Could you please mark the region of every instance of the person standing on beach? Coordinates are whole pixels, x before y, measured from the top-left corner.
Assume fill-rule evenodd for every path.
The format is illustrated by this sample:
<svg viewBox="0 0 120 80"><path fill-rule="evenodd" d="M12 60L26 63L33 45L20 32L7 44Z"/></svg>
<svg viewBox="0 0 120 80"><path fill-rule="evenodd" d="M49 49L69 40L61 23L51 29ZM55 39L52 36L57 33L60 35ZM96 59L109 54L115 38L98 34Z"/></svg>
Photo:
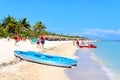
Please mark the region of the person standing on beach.
<svg viewBox="0 0 120 80"><path fill-rule="evenodd" d="M7 37L7 41L11 40L10 39L9 34Z"/></svg>
<svg viewBox="0 0 120 80"><path fill-rule="evenodd" d="M45 40L45 36L43 35L40 36L41 48L44 48Z"/></svg>
<svg viewBox="0 0 120 80"><path fill-rule="evenodd" d="M75 40L73 38L73 45L75 45Z"/></svg>
<svg viewBox="0 0 120 80"><path fill-rule="evenodd" d="M37 48L39 48L41 41L39 38L36 43L37 44Z"/></svg>
<svg viewBox="0 0 120 80"><path fill-rule="evenodd" d="M79 41L80 40L76 39L76 45L79 46L80 44L79 45Z"/></svg>
<svg viewBox="0 0 120 80"><path fill-rule="evenodd" d="M14 34L15 45L15 47L19 39L19 36L16 34Z"/></svg>

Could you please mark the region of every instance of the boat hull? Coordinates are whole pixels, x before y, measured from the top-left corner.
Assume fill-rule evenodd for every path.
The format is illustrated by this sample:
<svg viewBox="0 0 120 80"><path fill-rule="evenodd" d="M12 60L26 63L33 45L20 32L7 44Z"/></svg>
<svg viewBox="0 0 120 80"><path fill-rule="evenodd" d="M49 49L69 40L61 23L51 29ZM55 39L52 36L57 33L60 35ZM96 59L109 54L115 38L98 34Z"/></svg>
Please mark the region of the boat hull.
<svg viewBox="0 0 120 80"><path fill-rule="evenodd" d="M14 51L15 56L20 58L24 60L35 62L45 64L57 66L66 67L71 67L73 65L77 65L77 61L76 60L64 57L56 56L49 55L36 52L30 51L25 51L27 52L23 51Z"/></svg>
<svg viewBox="0 0 120 80"><path fill-rule="evenodd" d="M88 44L87 46L83 45L78 47L83 48L96 48L98 47L92 44Z"/></svg>

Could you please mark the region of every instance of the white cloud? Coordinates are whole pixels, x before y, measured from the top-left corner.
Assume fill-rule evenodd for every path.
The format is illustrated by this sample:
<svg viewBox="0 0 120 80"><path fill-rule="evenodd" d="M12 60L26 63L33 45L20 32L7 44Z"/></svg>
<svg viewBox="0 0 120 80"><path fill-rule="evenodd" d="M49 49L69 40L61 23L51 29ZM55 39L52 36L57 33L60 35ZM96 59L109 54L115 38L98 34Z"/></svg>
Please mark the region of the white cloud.
<svg viewBox="0 0 120 80"><path fill-rule="evenodd" d="M101 32L109 34L119 34L120 36L120 29L116 30L108 30L102 29L99 31L98 29L98 32Z"/></svg>
<svg viewBox="0 0 120 80"><path fill-rule="evenodd" d="M102 29L84 29L86 30L82 30L79 34L82 36L86 36L92 38L96 39L95 38L97 37L101 39L119 39L120 41L120 29L116 30Z"/></svg>

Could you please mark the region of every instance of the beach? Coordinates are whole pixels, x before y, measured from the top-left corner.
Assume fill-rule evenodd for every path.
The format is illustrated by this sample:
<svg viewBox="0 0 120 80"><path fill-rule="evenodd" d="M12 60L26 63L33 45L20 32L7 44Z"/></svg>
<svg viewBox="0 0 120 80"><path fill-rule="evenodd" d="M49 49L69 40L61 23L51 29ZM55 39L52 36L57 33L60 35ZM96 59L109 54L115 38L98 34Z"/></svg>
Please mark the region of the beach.
<svg viewBox="0 0 120 80"><path fill-rule="evenodd" d="M14 40L7 41L7 39L0 39L0 80L37 80L112 80L102 68L101 64L93 57L91 57L89 50L85 49L79 49L78 47L74 46L72 41L46 41L44 49L39 48L38 49L36 44L30 44L32 43L28 40L24 41L20 41L15 47L14 42ZM25 60L21 60L15 57L14 54L14 50L34 51L54 55L66 57L76 59L78 62L77 66L73 66L72 68L68 68L52 66L40 64L35 63L26 61ZM80 54L79 55L79 50L82 53Z"/></svg>

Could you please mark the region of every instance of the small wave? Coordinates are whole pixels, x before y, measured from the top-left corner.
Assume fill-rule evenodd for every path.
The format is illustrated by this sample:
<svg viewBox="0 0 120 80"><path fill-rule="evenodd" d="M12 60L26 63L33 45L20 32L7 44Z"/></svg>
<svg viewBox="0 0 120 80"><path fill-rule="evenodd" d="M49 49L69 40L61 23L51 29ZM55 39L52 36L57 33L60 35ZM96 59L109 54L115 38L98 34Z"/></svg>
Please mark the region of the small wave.
<svg viewBox="0 0 120 80"><path fill-rule="evenodd" d="M105 73L110 79L111 80L118 80L118 79L114 73L108 68L106 67L104 62L97 57L97 54L96 56L94 52L91 52L91 59L92 59L98 62L100 65L102 69Z"/></svg>

